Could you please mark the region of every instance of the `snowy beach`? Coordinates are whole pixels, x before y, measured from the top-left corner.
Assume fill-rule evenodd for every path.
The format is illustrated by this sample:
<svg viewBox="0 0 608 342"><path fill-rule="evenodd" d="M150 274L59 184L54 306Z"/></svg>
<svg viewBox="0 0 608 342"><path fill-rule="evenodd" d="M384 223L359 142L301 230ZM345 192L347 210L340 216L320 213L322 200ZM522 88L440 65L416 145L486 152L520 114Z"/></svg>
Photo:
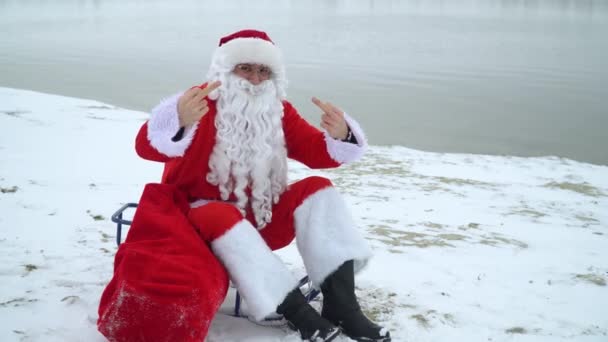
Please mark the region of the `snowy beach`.
<svg viewBox="0 0 608 342"><path fill-rule="evenodd" d="M376 252L370 266L358 277L358 291L367 314L386 325L396 341L608 341L608 167L553 157L522 158L518 157L423 152L398 146L387 147L373 146L362 161L336 170L309 170L298 163L289 164L291 181L311 175L330 177L345 197L363 234ZM115 224L110 221L110 215L126 202L137 202L145 183L160 181L163 165L139 159L133 148L136 132L149 115L94 101L0 87L0 124L4 130L0 143L0 341L104 341L95 326L100 293L111 277L116 235ZM235 293L233 288L213 324L207 341L299 341L299 335L285 327L262 327L245 319L229 316ZM296 274L305 273L294 244L277 252ZM345 336L336 340L349 341Z"/></svg>

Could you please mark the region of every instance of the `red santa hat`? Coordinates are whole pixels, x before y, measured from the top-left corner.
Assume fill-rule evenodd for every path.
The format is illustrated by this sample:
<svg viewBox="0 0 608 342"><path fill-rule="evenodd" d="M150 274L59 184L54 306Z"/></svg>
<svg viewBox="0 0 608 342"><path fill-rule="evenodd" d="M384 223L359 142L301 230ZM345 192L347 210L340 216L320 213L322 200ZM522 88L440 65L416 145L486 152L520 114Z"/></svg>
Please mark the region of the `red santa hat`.
<svg viewBox="0 0 608 342"><path fill-rule="evenodd" d="M270 67L274 75L283 78L284 74L284 67L280 50L265 32L251 29L242 30L221 38L218 46L212 58L212 65L220 62L221 65L232 69L238 64L244 63L261 64Z"/></svg>

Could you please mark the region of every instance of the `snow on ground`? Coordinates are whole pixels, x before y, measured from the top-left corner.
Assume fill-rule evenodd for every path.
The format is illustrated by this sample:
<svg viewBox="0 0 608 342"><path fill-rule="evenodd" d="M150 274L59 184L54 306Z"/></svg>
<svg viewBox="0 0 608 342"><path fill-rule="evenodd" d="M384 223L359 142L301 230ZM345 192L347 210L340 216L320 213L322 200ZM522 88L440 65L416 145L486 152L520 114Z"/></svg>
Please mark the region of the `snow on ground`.
<svg viewBox="0 0 608 342"><path fill-rule="evenodd" d="M358 292L366 313L391 329L394 341L608 341L608 168L554 157L536 158L430 153L399 147L373 147L361 162L335 170L311 171L298 164L290 164L292 180L315 174L330 177L345 196L362 231L375 250L375 258L358 279ZM0 87L0 225L0 341L104 341L95 328L99 295L111 277L116 233L109 216L125 202L137 201L145 183L159 181L162 165L138 159L133 148L135 134L148 115L92 101ZM297 335L284 327L261 327L245 319L229 316L234 298L233 289L211 328L207 341L299 341ZM305 272L294 245L277 252L298 275Z"/></svg>

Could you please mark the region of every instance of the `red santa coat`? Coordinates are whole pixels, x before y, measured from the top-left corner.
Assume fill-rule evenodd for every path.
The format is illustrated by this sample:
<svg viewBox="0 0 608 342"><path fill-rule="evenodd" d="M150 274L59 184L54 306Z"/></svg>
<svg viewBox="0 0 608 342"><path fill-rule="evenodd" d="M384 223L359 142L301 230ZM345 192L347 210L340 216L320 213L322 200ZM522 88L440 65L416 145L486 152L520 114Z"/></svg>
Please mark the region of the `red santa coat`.
<svg viewBox="0 0 608 342"><path fill-rule="evenodd" d="M156 107L150 120L142 126L136 138L136 151L142 158L165 163L161 184L148 184L143 194L127 238L117 252L113 279L104 291L100 303L98 329L112 341L199 341L206 336L211 321L227 291L228 279L226 270L209 249L208 243L231 227L236 226L240 229L247 229L235 214L215 216L226 217L225 230L220 229L214 234L201 234L198 224L192 222L193 218L205 216L211 209L197 211L189 209L189 205L198 200L221 201L219 187L206 181L206 176L209 172L209 161L216 139L215 118L217 114L215 101L209 101L209 112L194 126L186 129L184 136L178 143L171 140L179 128L176 110L178 94ZM283 127L288 156L312 168L330 168L359 158L363 153L366 142L362 131L357 123L345 114L346 119L360 146L335 140L306 122L289 102L284 101ZM282 197L298 203L281 203L275 207L289 212L296 208L308 195L332 184L317 177L290 190ZM279 248L293 239L294 229L291 221L291 236L284 238L272 248ZM273 221L267 232L280 225ZM282 291L287 291L292 285L288 283ZM247 218L253 223L251 210ZM359 242L345 244L360 246ZM264 237L268 246L273 245ZM365 248L356 247L357 252ZM361 259L367 257L361 252ZM269 305L276 308L276 302ZM261 290L254 288L252 293Z"/></svg>
<svg viewBox="0 0 608 342"><path fill-rule="evenodd" d="M191 136L183 139L191 139L191 143L185 150L182 155L168 156L157 149L160 145L153 146L149 138L148 123L143 125L136 138L136 151L142 158L166 163L162 179L162 183L173 184L186 193L191 202L197 199L221 200L218 186L211 184L206 180L206 176L209 172L209 159L215 144L217 130L214 123L217 114L215 101L209 101L209 111L199 122L194 132L190 132ZM282 120L288 157L304 164L311 168L329 168L336 167L347 160L340 158L338 154L332 157L327 145L327 140L332 139L303 119L289 102L283 101L284 115Z"/></svg>

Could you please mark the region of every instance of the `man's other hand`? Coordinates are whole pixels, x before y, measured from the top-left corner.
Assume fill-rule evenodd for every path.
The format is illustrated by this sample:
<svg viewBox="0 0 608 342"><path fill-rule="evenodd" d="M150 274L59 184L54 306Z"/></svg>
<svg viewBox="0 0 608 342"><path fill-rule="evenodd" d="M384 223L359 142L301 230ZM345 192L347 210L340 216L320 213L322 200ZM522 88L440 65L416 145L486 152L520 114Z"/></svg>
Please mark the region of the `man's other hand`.
<svg viewBox="0 0 608 342"><path fill-rule="evenodd" d="M342 140L346 139L348 135L348 127L344 117L344 112L332 104L328 102L324 102L313 96L312 102L320 108L323 112L321 119L321 127L325 129L331 137L335 139Z"/></svg>
<svg viewBox="0 0 608 342"><path fill-rule="evenodd" d="M206 99L206 96L221 85L221 81L216 81L211 83L207 84L205 88L194 87L185 92L179 99L177 105L180 127L184 127L189 126L199 121L209 110L208 103Z"/></svg>

